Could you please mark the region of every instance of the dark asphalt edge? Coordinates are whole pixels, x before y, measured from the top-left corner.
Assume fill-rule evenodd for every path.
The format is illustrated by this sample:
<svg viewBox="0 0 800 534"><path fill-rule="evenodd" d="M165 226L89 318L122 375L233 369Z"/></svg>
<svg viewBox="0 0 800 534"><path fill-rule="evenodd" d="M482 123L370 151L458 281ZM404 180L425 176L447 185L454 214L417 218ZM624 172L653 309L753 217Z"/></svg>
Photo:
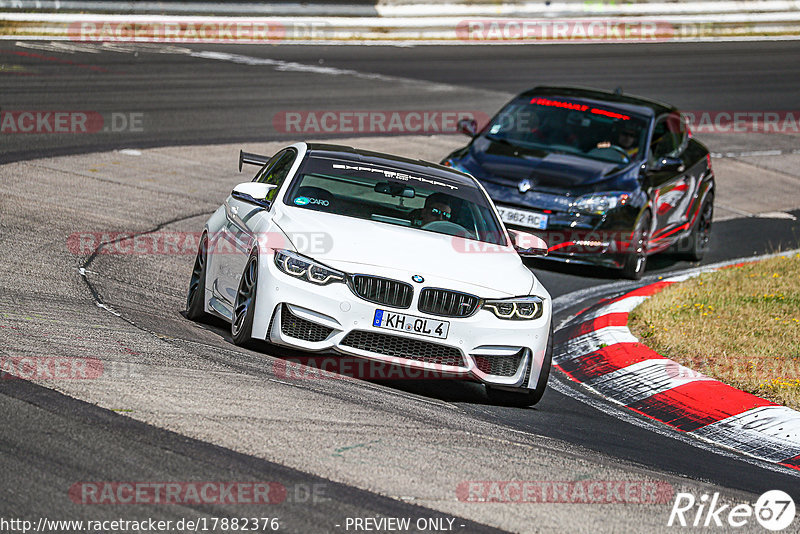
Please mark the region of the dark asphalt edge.
<svg viewBox="0 0 800 534"><path fill-rule="evenodd" d="M167 454L177 454L195 461L213 465L217 468L233 472L245 472L254 477L261 475L262 480L282 480L291 483L313 484L320 483L327 487L326 495L333 501L350 503L364 509L364 516L403 517L446 517L455 518L454 526L464 525L462 532L507 532L499 529L379 494L330 480L292 468L205 442L150 425L22 379L6 381L0 389L0 395L11 397L60 417L105 433L113 433L127 448L136 443L156 448ZM220 515L219 505L199 505L190 507L206 513Z"/></svg>

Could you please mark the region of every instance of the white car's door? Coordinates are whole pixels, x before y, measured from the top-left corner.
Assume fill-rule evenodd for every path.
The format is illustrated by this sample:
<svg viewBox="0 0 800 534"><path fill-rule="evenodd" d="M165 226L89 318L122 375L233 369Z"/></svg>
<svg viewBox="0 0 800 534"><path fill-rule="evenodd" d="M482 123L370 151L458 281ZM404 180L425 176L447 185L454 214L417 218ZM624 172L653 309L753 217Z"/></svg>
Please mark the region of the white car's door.
<svg viewBox="0 0 800 534"><path fill-rule="evenodd" d="M249 254L256 242L254 219L258 217L264 208L230 196L224 202L226 220L221 235L225 246L219 255L219 291L224 302L232 307L235 301L236 291Z"/></svg>
<svg viewBox="0 0 800 534"><path fill-rule="evenodd" d="M270 234L273 227L270 220L273 212L270 206L266 207L231 196L227 197L223 206L225 211L225 223L220 236L226 249L217 257L218 295L232 311L240 279L250 253L258 243L270 243L275 240ZM278 189L288 174L297 156L297 149L288 148L275 155L259 172L253 181L276 186L266 198L270 205L275 199Z"/></svg>

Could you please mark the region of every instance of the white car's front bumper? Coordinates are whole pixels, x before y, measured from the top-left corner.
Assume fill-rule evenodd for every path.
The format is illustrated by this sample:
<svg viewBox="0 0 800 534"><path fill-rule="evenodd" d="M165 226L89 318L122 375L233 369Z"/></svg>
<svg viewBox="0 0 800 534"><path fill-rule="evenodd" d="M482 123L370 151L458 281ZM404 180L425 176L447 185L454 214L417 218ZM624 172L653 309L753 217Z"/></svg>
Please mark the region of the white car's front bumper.
<svg viewBox="0 0 800 534"><path fill-rule="evenodd" d="M505 320L497 318L492 312L480 309L469 317L444 317L423 313L416 305L422 287L447 287L445 280L428 280L423 284L414 284L414 296L410 308L400 309L372 303L359 297L344 283L333 283L321 286L290 276L278 270L269 255L261 263L252 337L268 340L275 344L313 352L334 351L370 360L426 371L434 370L441 375L467 378L490 384L508 387L535 388L543 364L550 331L551 301L546 293L537 295L544 298L544 309L540 318L533 320ZM446 340L408 332L394 331L372 326L377 308L450 323Z"/></svg>

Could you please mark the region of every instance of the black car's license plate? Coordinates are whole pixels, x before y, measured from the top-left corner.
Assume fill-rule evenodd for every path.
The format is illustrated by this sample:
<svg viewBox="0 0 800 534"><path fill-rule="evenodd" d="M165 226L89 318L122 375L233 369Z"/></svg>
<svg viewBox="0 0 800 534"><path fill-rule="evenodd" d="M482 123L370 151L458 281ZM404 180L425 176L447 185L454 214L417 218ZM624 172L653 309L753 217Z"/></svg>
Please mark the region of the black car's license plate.
<svg viewBox="0 0 800 534"><path fill-rule="evenodd" d="M497 206L498 211L504 223L532 228L542 230L546 230L548 221L548 215L535 212L510 208L503 206Z"/></svg>

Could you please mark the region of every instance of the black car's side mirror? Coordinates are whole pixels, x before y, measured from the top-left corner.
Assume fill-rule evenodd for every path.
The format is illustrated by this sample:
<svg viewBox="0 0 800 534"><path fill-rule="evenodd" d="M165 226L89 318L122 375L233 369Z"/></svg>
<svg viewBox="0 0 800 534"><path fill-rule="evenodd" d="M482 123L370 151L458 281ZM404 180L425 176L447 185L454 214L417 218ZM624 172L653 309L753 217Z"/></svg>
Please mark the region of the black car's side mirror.
<svg viewBox="0 0 800 534"><path fill-rule="evenodd" d="M650 172L682 172L686 169L682 159L675 157L663 157L649 164L647 170Z"/></svg>
<svg viewBox="0 0 800 534"><path fill-rule="evenodd" d="M457 122L456 130L460 133L473 137L477 134L477 124L475 120L471 119L462 119Z"/></svg>

